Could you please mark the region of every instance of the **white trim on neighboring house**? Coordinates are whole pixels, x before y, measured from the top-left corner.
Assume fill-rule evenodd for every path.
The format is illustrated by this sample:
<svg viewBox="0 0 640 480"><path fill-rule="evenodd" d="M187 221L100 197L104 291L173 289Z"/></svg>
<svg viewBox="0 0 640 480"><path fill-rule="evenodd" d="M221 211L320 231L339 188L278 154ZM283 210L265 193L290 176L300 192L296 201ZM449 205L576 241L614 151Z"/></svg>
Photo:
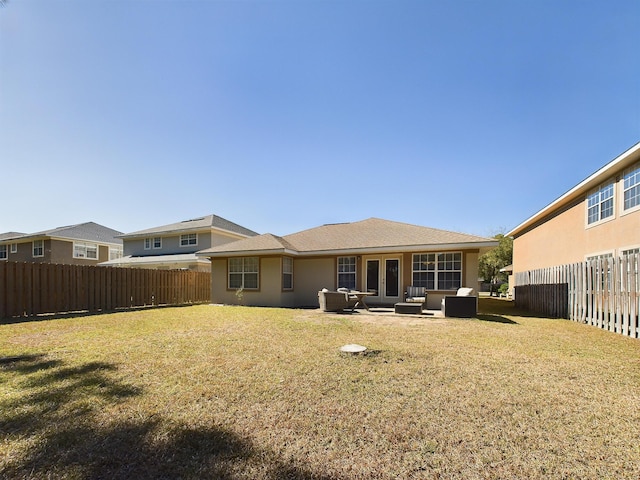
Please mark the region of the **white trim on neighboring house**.
<svg viewBox="0 0 640 480"><path fill-rule="evenodd" d="M16 243L11 243L10 246L10 253L13 254L17 253L18 248L18 244Z"/></svg>
<svg viewBox="0 0 640 480"><path fill-rule="evenodd" d="M41 239L39 240L33 240L32 243L32 257L35 258L41 258L45 256L45 240ZM36 248L42 251L40 253L36 253ZM37 248L36 243L40 244Z"/></svg>
<svg viewBox="0 0 640 480"><path fill-rule="evenodd" d="M616 205L617 191L615 178L611 178L590 191L585 196L585 228L592 228L615 219L617 210Z"/></svg>
<svg viewBox="0 0 640 480"><path fill-rule="evenodd" d="M143 239L143 249L146 250L150 250L152 246L152 241L151 237L147 237Z"/></svg>
<svg viewBox="0 0 640 480"><path fill-rule="evenodd" d="M151 243L152 249L162 249L162 237L152 237ZM155 245L158 244L158 246Z"/></svg>
<svg viewBox="0 0 640 480"><path fill-rule="evenodd" d="M0 260L8 260L8 255L9 249L7 244L3 244L1 245L0 246Z"/></svg>
<svg viewBox="0 0 640 480"><path fill-rule="evenodd" d="M585 255L585 260L595 260L601 258L614 258L615 256L615 250L606 250L604 251L592 253Z"/></svg>
<svg viewBox="0 0 640 480"><path fill-rule="evenodd" d="M640 161L624 171L620 180L621 185L619 199L620 197L620 217L634 212L640 211L640 198L635 199L635 197L640 196ZM637 203L635 205L625 209L625 195L626 191L631 189L637 189L637 194L633 197ZM627 179L631 182L629 187L624 186Z"/></svg>
<svg viewBox="0 0 640 480"><path fill-rule="evenodd" d="M89 242L73 241L73 250L72 257L76 259L99 260L99 245L95 243ZM91 255L95 250L95 256Z"/></svg>
<svg viewBox="0 0 640 480"><path fill-rule="evenodd" d="M581 197L585 197L587 193L608 180L612 178L613 174L636 163L640 154L640 142L639 142L590 176L567 192L511 230L504 236L512 236L517 235L544 219L552 213Z"/></svg>
<svg viewBox="0 0 640 480"><path fill-rule="evenodd" d="M198 246L198 233L184 233L179 236L179 247L191 247ZM183 237L185 237L187 241L186 243L183 243ZM194 242L191 242L192 237L194 240Z"/></svg>

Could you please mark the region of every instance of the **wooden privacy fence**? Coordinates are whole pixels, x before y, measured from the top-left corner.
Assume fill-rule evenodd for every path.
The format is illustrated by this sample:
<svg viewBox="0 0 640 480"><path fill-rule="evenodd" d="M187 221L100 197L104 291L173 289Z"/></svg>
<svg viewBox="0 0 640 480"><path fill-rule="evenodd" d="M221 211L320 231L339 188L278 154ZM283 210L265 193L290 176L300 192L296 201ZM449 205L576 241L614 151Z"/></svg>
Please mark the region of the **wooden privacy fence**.
<svg viewBox="0 0 640 480"><path fill-rule="evenodd" d="M556 317L567 318L635 338L640 338L640 277L640 253L616 257L603 257L574 264L516 273L515 280L515 301L517 307L536 313Z"/></svg>
<svg viewBox="0 0 640 480"><path fill-rule="evenodd" d="M178 271L121 268L94 266L63 265L39 263L20 263L2 261L0 265L0 318L76 312L96 312L159 305L180 305L210 302L211 274L206 272Z"/></svg>

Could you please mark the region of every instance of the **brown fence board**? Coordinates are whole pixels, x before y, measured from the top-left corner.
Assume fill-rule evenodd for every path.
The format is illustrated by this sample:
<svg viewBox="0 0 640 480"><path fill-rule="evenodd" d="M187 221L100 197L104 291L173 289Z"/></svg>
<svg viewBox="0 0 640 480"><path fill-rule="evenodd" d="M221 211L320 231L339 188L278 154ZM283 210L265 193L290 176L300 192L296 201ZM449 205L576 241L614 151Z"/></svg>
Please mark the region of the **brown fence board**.
<svg viewBox="0 0 640 480"><path fill-rule="evenodd" d="M85 312L111 311L120 309L158 305L179 305L210 302L211 275L207 272L171 271L106 267L7 262L0 262L0 318L4 318L86 311Z"/></svg>

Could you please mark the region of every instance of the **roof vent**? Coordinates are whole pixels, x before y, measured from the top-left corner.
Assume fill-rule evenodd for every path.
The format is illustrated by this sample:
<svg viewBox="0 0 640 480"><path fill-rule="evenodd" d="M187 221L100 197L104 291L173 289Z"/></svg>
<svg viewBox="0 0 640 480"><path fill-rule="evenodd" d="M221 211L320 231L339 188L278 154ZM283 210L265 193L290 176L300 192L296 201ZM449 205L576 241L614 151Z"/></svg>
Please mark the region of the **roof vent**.
<svg viewBox="0 0 640 480"><path fill-rule="evenodd" d="M197 218L183 221L182 223L186 223L191 222L204 220L204 217L199 217L201 218Z"/></svg>

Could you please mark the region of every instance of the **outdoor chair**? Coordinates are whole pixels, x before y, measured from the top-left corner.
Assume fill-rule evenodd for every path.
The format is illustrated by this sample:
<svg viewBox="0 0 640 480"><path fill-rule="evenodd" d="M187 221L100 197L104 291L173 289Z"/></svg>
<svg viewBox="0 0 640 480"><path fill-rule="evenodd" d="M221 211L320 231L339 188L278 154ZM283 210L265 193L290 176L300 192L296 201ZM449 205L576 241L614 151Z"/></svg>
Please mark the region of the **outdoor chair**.
<svg viewBox="0 0 640 480"><path fill-rule="evenodd" d="M353 296L350 296L348 292L340 291L331 291L324 289L318 292L319 305L321 310L325 312L341 312L346 309L350 309L353 311L357 302L357 297Z"/></svg>
<svg viewBox="0 0 640 480"><path fill-rule="evenodd" d="M456 295L448 295L443 297L441 304L441 311L445 317L450 317L471 318L477 316L477 304L478 300L473 288L468 288L465 287L458 289Z"/></svg>
<svg viewBox="0 0 640 480"><path fill-rule="evenodd" d="M427 296L426 288L424 287L412 286L408 286L405 295L405 303L421 303L423 309L426 308Z"/></svg>

